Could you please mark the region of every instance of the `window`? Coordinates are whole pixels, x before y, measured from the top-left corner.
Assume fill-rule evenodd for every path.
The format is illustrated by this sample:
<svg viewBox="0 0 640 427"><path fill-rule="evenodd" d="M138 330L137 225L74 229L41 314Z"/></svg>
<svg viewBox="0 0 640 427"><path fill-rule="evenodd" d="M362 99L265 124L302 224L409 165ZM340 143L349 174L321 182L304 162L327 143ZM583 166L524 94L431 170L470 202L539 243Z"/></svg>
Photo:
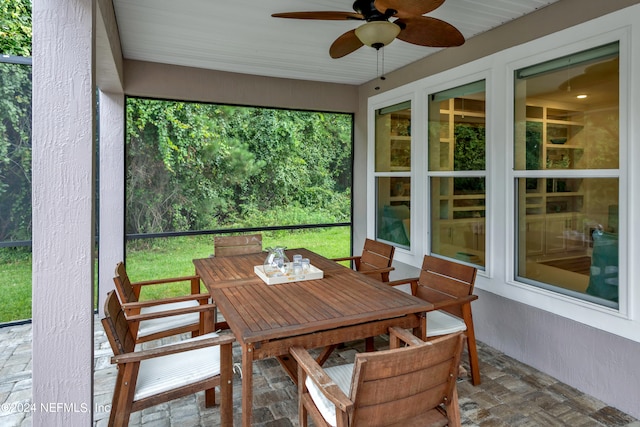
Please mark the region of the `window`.
<svg viewBox="0 0 640 427"><path fill-rule="evenodd" d="M613 43L515 71L515 113L514 159L517 208L516 213L517 246L516 277L523 282L614 308L618 307L618 248L619 156L619 43Z"/></svg>
<svg viewBox="0 0 640 427"><path fill-rule="evenodd" d="M407 102L376 110L375 119L375 172L376 204L377 208L376 221L376 238L406 249L410 248L411 200L411 103Z"/></svg>
<svg viewBox="0 0 640 427"><path fill-rule="evenodd" d="M429 139L428 143L429 161L429 179L431 199L431 253L473 264L479 267L485 267L485 149L486 145L485 82L480 81L430 95L429 104Z"/></svg>

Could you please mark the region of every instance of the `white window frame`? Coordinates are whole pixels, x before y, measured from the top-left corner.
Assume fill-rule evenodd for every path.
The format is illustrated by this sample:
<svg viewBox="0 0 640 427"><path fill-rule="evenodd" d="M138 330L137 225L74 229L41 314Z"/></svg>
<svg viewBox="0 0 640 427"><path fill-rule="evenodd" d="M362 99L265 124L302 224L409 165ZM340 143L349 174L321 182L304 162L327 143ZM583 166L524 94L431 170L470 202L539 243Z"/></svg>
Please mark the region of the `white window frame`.
<svg viewBox="0 0 640 427"><path fill-rule="evenodd" d="M396 247L394 259L409 264L413 264L416 256L422 251L422 243L417 238L416 225L423 215L417 211L422 211L415 204L418 199L416 193L423 190L417 187L416 167L420 164L417 160L421 151L416 142L424 137L422 124L419 119L421 112L425 109L419 101L415 91L404 91L400 93L388 93L374 100L370 98L368 109L368 122L367 189L367 238L376 239L377 207L377 198L376 179L382 177L409 177L411 181L410 202L410 248ZM377 110L405 102L411 102L411 171L393 172L386 171L376 172L375 167L376 144L375 119L376 111Z"/></svg>
<svg viewBox="0 0 640 427"><path fill-rule="evenodd" d="M490 102L489 97L492 83L490 77L491 73L486 69L478 73L468 75L433 86L424 91L424 96L426 108L424 119L428 123L428 100L431 95L479 81L485 81L485 171L429 171L428 160L428 128L424 145L426 153L424 168L427 208L426 213L431 212L431 191L430 178L435 177L450 178L461 177L481 177L485 179L485 266L478 269L478 274L488 276L490 270L489 266L491 261L491 234L492 227L490 223L491 213L491 206L490 173L491 157L490 152L493 146L491 143L492 131L494 124L488 107ZM431 243L432 226L430 216L426 214L424 224L427 232L425 238L427 253L432 254ZM473 263L468 265L476 267ZM441 255L433 253L437 256Z"/></svg>
<svg viewBox="0 0 640 427"><path fill-rule="evenodd" d="M368 104L368 170L367 207L368 235L375 235L375 175L373 171L374 130L373 120L376 109L407 100L412 100L412 137L411 252L396 251L398 261L420 267L424 254L429 253L429 205L426 168L427 162L427 143L426 104L428 94L480 79L483 72L486 76L487 152L486 271L477 273L476 288L636 341L640 343L640 262L633 261L640 252L640 226L640 222L630 220L640 216L640 197L632 184L640 185L640 121L630 119L640 113L640 61L640 5L636 5L511 48L371 97ZM620 101L619 116L620 154L618 170L594 170L589 177L615 177L619 178L620 276L620 296L618 310L515 281L515 205L515 178L519 173L513 170L514 84L514 71L525 67L614 42L619 42L620 70Z"/></svg>
<svg viewBox="0 0 640 427"><path fill-rule="evenodd" d="M530 48L527 55L513 55L514 59L506 63L507 85L506 96L512 107L514 100L514 71L550 60L618 41L619 45L620 64L619 159L619 169L607 170L580 170L580 176L588 178L619 178L619 227L622 231L619 235L620 254L619 267L619 308L615 309L520 282L515 279L516 245L516 235L515 228L517 224L515 209L517 202L515 192L515 179L531 175L529 171L513 171L514 149L513 145L514 125L514 117L513 108L509 108L506 120L508 144L506 148L510 162L506 205L513 210L513 221L509 222L507 240L514 243L508 246L506 269L507 287L501 290L501 294L507 297L527 304L546 308L550 311L585 323L610 324L612 319L630 319L631 303L629 296L630 278L628 262L629 258L628 232L629 228L627 199L629 195L628 180L628 163L629 131L629 105L628 88L630 84L629 74L630 42L628 28L622 28L594 36L592 31L587 38L583 30L595 24L591 22L578 27L559 32L527 44ZM574 177L571 171L554 171L554 175L559 176ZM609 332L616 333L615 328Z"/></svg>

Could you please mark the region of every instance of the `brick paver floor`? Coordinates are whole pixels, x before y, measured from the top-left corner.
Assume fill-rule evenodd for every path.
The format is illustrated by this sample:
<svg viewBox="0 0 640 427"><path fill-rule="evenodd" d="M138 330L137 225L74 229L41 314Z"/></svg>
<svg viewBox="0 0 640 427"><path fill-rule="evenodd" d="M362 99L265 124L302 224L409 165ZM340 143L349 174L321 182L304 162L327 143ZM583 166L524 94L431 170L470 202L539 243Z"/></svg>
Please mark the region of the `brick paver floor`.
<svg viewBox="0 0 640 427"><path fill-rule="evenodd" d="M523 426L608 426L640 427L638 420L503 354L482 343L478 343L482 378L482 384L474 388L466 377L458 383L463 426ZM0 423L1 427L32 426L29 412L7 411L3 409L23 407L31 402L31 325L21 325L0 328ZM282 427L298 425L296 388L275 359L268 359L254 363L254 418L256 426L271 427ZM217 407L205 409L203 392L132 414L130 426L158 427L169 426L190 427L219 425L219 412ZM109 408L115 381L116 369L110 364L111 350L98 319L95 326L94 427L107 426ZM326 363L330 365L353 361L355 353L364 350L361 342L354 342L336 351ZM241 377L237 373L234 378L234 409L235 425L240 425L241 397ZM378 348L386 347L386 341L379 336L375 341ZM240 349L236 346L234 350L234 360L240 362Z"/></svg>

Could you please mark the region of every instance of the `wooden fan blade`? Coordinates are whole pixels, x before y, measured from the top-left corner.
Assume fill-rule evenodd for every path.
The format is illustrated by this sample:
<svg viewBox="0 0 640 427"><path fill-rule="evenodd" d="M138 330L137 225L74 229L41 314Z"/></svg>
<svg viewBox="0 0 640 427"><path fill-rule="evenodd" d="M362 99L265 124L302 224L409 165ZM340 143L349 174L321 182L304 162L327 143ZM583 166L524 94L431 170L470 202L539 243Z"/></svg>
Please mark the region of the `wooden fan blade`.
<svg viewBox="0 0 640 427"><path fill-rule="evenodd" d="M298 12L276 13L271 15L272 17L285 18L300 19L323 20L364 20L364 16L358 13L350 12L328 11L311 11L309 12Z"/></svg>
<svg viewBox="0 0 640 427"><path fill-rule="evenodd" d="M389 9L392 9L398 12L394 16L400 18L405 18L421 16L436 9L442 5L445 0L375 0L374 6L379 12L384 13Z"/></svg>
<svg viewBox="0 0 640 427"><path fill-rule="evenodd" d="M330 48L330 56L335 59L343 57L353 52L359 48L363 46L363 44L360 40L355 34L355 29L343 34L334 41Z"/></svg>
<svg viewBox="0 0 640 427"><path fill-rule="evenodd" d="M446 22L435 18L419 16L415 17L396 20L394 23L405 27L399 34L397 38L406 42L418 45L432 47L449 47L462 45L465 41L464 37L457 28Z"/></svg>

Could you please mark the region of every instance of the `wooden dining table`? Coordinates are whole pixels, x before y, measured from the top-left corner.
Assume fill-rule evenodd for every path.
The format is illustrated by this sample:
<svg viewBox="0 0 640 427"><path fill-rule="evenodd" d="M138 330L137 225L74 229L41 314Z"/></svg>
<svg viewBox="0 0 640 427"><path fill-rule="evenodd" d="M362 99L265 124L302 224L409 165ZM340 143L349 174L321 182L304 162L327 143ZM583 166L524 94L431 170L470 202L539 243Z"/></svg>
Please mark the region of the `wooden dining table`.
<svg viewBox="0 0 640 427"><path fill-rule="evenodd" d="M389 328L395 326L413 330L417 337L426 338L425 323L422 314L433 309L432 304L391 287L306 249L293 249L286 252L290 260L296 253L310 259L311 264L323 271L324 277L316 280L297 281L274 285L268 285L254 273L254 266L263 264L266 253L251 254L228 257L213 257L193 260L197 272L242 348L242 426L251 426L253 391L253 361L276 356L295 383L297 376L295 362L289 355L289 349L293 346L301 346L305 348L325 348L318 357L320 363L328 357L332 348L341 343L387 333Z"/></svg>

